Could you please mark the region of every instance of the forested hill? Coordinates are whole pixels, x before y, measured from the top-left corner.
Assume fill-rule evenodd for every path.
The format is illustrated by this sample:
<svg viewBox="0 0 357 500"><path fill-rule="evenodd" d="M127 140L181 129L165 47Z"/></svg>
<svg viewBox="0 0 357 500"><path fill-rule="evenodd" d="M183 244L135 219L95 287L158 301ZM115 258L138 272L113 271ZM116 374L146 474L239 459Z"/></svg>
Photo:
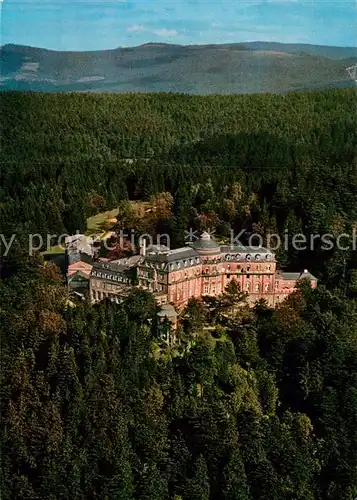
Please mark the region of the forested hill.
<svg viewBox="0 0 357 500"><path fill-rule="evenodd" d="M1 88L8 90L61 91L158 92L180 92L196 94L255 93L259 92L280 93L299 90L313 90L343 87L354 85L345 69L357 62L357 49L350 47L333 47L302 44L288 44L268 42L250 42L233 44L191 45L187 46L151 43L138 46L89 52L61 52L11 44L3 46L0 50L1 74Z"/></svg>
<svg viewBox="0 0 357 500"><path fill-rule="evenodd" d="M225 236L245 228L265 236L270 232L312 235L330 233L336 238L357 228L357 170L356 91L348 89L280 96L254 96L112 95L1 93L2 164L0 169L1 249L14 232L17 238L1 262L0 450L2 499L101 500L353 500L357 494L357 260L353 241L343 240L343 249L335 244L332 250L297 251L290 245L277 253L279 266L300 270L306 267L321 280L315 290L304 284L274 311L260 301L253 310L244 305L244 295L233 285L214 301L191 300L180 319L179 328L174 335L167 322L158 326L155 299L148 291L136 289L120 304L105 302L95 305L82 301L75 303L55 266L44 262L40 254L28 255L28 233L52 234L85 230L86 216L120 205L119 228L172 234L172 244L183 244L184 230L210 228ZM151 200L158 208L153 219L135 216L123 199ZM160 201L174 199L170 210L160 210Z"/></svg>
<svg viewBox="0 0 357 500"><path fill-rule="evenodd" d="M85 230L86 218L99 209L91 202L98 194L104 200L99 210L112 209L125 199L146 199L161 192L171 192L175 201L172 215L160 230L170 230L175 244L182 244L184 231L189 227L201 229L202 219L211 214L207 223L219 233L228 235L231 228L238 233L242 228L252 231L258 227L264 236L270 231L314 234L351 232L357 220L357 184L356 167L357 133L355 123L356 89L346 89L312 93L293 93L286 96L259 95L249 96L190 96L171 94L133 94L129 95L12 93L1 93L2 118L1 218L4 234L25 233L58 234ZM355 253L334 251L293 252L290 248L279 256L279 264L296 269L307 268L332 284L344 279L344 258L348 267Z"/></svg>
<svg viewBox="0 0 357 500"><path fill-rule="evenodd" d="M292 296L274 312L261 304L252 312L244 308L224 326L208 320L211 330L206 330L207 321L203 305L193 300L186 312L186 324L177 333L179 340L170 347L161 341L155 328L155 308L153 296L145 292L132 293L122 305L112 304L66 306L67 292L55 270L38 259L18 256L7 265L11 273L1 284L2 304L1 312L2 345L1 358L1 491L3 499L89 500L353 500L357 494L357 380L357 282L347 297L320 287L314 291L307 289Z"/></svg>

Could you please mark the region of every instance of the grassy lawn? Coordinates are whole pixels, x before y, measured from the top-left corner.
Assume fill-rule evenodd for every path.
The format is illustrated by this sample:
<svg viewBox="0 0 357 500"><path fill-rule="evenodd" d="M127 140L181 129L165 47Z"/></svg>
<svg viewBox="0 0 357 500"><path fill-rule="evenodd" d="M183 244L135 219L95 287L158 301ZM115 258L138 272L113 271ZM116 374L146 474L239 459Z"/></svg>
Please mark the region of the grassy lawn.
<svg viewBox="0 0 357 500"><path fill-rule="evenodd" d="M103 238L111 228L110 224L107 223L109 219L118 217L119 212L119 208L115 208L115 209L97 214L97 215L92 216L87 219L87 229L85 234L88 236L99 235ZM149 202L145 201L129 201L131 208L136 216L137 219L140 220L146 217L147 215L153 208Z"/></svg>
<svg viewBox="0 0 357 500"><path fill-rule="evenodd" d="M90 235L102 233L105 229L103 227L108 220L117 216L119 212L118 208L113 210L97 214L87 219L87 228L86 235Z"/></svg>
<svg viewBox="0 0 357 500"><path fill-rule="evenodd" d="M62 246L58 245L57 246L49 247L51 248L44 250L46 251L41 252L42 255L62 255L65 253L65 249Z"/></svg>
<svg viewBox="0 0 357 500"><path fill-rule="evenodd" d="M119 209L113 209L113 210L100 213L87 219L87 230L85 234L88 236L95 235L99 235L104 238L109 232L108 227L104 227L106 222L110 219L115 217L119 214ZM65 255L65 248L59 245L55 245L45 250L40 254L47 258L53 256Z"/></svg>

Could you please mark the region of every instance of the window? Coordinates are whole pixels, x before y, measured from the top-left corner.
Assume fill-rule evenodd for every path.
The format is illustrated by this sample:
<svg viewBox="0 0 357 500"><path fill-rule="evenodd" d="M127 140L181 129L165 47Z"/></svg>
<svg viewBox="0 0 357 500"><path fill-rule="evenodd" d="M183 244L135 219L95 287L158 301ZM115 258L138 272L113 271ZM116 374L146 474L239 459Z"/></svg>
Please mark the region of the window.
<svg viewBox="0 0 357 500"><path fill-rule="evenodd" d="M255 285L255 290L258 294L260 290L260 287L259 283Z"/></svg>
<svg viewBox="0 0 357 500"><path fill-rule="evenodd" d="M250 290L250 282L246 282L245 288L248 293Z"/></svg>
<svg viewBox="0 0 357 500"><path fill-rule="evenodd" d="M207 285L205 285L204 289L204 293L207 294L209 293L209 286Z"/></svg>
<svg viewBox="0 0 357 500"><path fill-rule="evenodd" d="M247 272L250 272L251 268L249 265L247 268Z"/></svg>
<svg viewBox="0 0 357 500"><path fill-rule="evenodd" d="M226 276L227 279L230 279L230 275L228 273Z"/></svg>
<svg viewBox="0 0 357 500"><path fill-rule="evenodd" d="M270 284L269 283L265 285L265 291L268 292L270 291Z"/></svg>

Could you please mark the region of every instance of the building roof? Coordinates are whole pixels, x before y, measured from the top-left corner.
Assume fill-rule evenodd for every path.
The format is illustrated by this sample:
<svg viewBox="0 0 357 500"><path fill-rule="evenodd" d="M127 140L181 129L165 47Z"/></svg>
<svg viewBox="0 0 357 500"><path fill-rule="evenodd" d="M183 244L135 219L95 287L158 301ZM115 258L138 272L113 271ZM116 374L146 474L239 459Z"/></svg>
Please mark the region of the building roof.
<svg viewBox="0 0 357 500"><path fill-rule="evenodd" d="M252 253L257 254L255 253L264 254L270 254L274 256L273 252L269 251L270 250L264 247L253 246L235 245L224 245L221 247L222 253L244 253L242 254Z"/></svg>
<svg viewBox="0 0 357 500"><path fill-rule="evenodd" d="M193 249L189 247L184 247L176 249L163 252L152 253L146 254L145 260L152 262L169 263L191 258L198 257L197 252Z"/></svg>
<svg viewBox="0 0 357 500"><path fill-rule="evenodd" d="M170 251L169 247L168 247L164 245L157 245L151 244L153 245L149 245L146 250L146 254L153 253L168 252Z"/></svg>
<svg viewBox="0 0 357 500"><path fill-rule="evenodd" d="M97 278L118 283L130 284L130 279L126 273L129 269L129 267L121 264L117 264L112 262L102 263L104 262L95 262L92 269L91 276Z"/></svg>
<svg viewBox="0 0 357 500"><path fill-rule="evenodd" d="M306 268L301 274L300 273L299 279L305 279L317 281L317 278L312 275Z"/></svg>
<svg viewBox="0 0 357 500"><path fill-rule="evenodd" d="M225 260L242 261L275 261L275 255L267 249L263 247L226 246L222 246L221 249L222 254L225 254Z"/></svg>
<svg viewBox="0 0 357 500"><path fill-rule="evenodd" d="M297 272L278 272L277 275L279 278L288 281L297 281L299 278L301 273Z"/></svg>
<svg viewBox="0 0 357 500"><path fill-rule="evenodd" d="M192 248L193 248L199 251L215 251L219 252L221 251L219 246L215 239L211 237L211 235L207 232L203 232L200 238L191 244Z"/></svg>
<svg viewBox="0 0 357 500"><path fill-rule="evenodd" d="M82 261L78 261L68 266L67 272L67 276L69 277L76 273L80 271L83 275L89 278L92 269L92 265Z"/></svg>
<svg viewBox="0 0 357 500"><path fill-rule="evenodd" d="M288 272L278 271L277 274L278 278L288 281L296 281L301 279L316 280L317 282L317 278L315 277L305 269L302 273L296 272Z"/></svg>
<svg viewBox="0 0 357 500"><path fill-rule="evenodd" d="M105 271L122 272L128 270L128 266L121 264L123 263L112 262L114 261L110 261L108 262L94 262L93 265L93 270L101 270Z"/></svg>
<svg viewBox="0 0 357 500"><path fill-rule="evenodd" d="M145 258L141 255L134 255L130 257L126 257L119 259L111 261L107 260L106 262L110 262L114 264L118 264L123 265L127 267L133 267L139 264Z"/></svg>

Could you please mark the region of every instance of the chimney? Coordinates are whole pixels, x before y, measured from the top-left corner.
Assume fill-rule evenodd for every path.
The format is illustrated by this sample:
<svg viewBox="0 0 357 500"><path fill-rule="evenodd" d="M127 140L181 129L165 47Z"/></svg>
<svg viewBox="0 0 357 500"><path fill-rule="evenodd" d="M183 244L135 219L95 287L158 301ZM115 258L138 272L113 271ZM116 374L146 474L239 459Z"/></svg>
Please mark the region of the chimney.
<svg viewBox="0 0 357 500"><path fill-rule="evenodd" d="M144 238L141 240L140 249L140 255L144 256L145 258L146 254L146 242Z"/></svg>

